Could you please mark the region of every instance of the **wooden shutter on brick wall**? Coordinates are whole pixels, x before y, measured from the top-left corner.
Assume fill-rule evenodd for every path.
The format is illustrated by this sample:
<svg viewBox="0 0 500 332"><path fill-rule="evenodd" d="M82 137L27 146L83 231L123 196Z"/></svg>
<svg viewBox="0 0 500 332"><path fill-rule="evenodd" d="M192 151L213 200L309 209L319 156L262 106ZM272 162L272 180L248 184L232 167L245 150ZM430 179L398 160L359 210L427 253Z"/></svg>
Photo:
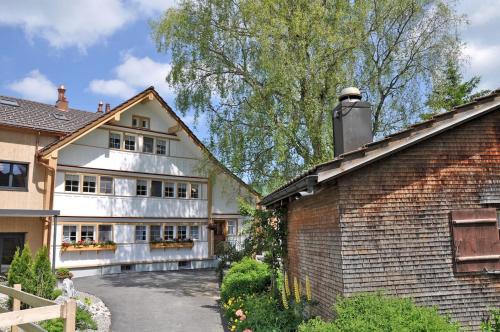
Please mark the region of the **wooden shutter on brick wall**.
<svg viewBox="0 0 500 332"><path fill-rule="evenodd" d="M485 208L483 209L476 209L456 210L451 212L451 230L452 234L455 264L454 265L456 272L465 272L496 271L500 270L500 246L499 231L497 223L497 213L495 208Z"/></svg>

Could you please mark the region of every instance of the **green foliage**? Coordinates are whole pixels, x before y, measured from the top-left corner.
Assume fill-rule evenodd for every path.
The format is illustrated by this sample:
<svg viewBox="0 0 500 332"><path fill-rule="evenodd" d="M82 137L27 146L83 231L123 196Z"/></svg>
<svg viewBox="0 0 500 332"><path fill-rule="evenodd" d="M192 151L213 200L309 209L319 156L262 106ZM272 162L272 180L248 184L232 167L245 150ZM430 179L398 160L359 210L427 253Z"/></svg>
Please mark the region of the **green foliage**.
<svg viewBox="0 0 500 332"><path fill-rule="evenodd" d="M61 289L57 288L55 288L52 293L52 295L51 299L55 300L58 297L62 295L63 291Z"/></svg>
<svg viewBox="0 0 500 332"><path fill-rule="evenodd" d="M158 49L172 56L172 69L167 79L177 92L176 106L183 113L194 109L196 118L205 112L210 126L209 148L238 175L246 177L263 193L285 182L306 168L332 158L333 154L331 111L335 107L340 89L357 84L373 105L374 133L387 133L417 119L422 110L423 100L430 92L432 78L444 71L447 60L455 61L459 57L460 43L455 32L464 19L456 15L453 5L446 0L387 0L365 1L326 0L183 0L152 25Z"/></svg>
<svg viewBox="0 0 500 332"><path fill-rule="evenodd" d="M97 330L97 323L93 319L91 315L88 311L78 308L77 307L76 314L76 328L79 330ZM62 319L51 319L53 320L48 320L41 323L40 326L49 332L62 332L64 327L64 323Z"/></svg>
<svg viewBox="0 0 500 332"><path fill-rule="evenodd" d="M58 268L56 271L56 278L59 279L72 278L73 276L69 269L65 268Z"/></svg>
<svg viewBox="0 0 500 332"><path fill-rule="evenodd" d="M411 299L387 297L379 293L372 294L358 294L348 298L339 298L335 308L335 319L332 323L327 323L317 319L302 324L299 328L299 332L343 332L347 331L368 332L401 331L414 332L459 332L459 325L455 323L451 323L446 317L440 316L436 308L422 307L416 305Z"/></svg>
<svg viewBox="0 0 500 332"><path fill-rule="evenodd" d="M33 293L34 287L35 285L34 280L34 276L32 266L32 260L31 251L29 245L26 243L21 253L20 254L19 248L17 249L12 262L9 269L7 278L8 280L8 284L11 288L15 284L22 284L22 290L29 293Z"/></svg>
<svg viewBox="0 0 500 332"><path fill-rule="evenodd" d="M231 298L236 298L251 294L261 293L267 290L271 281L271 274L267 265L250 258L246 258L239 262L234 264L226 274L222 282L221 289L221 298L223 302L227 302Z"/></svg>
<svg viewBox="0 0 500 332"><path fill-rule="evenodd" d="M34 282L33 293L38 296L49 299L53 296L53 292L56 285L56 279L54 273L52 273L50 260L47 247L43 246L37 253L34 260L32 269L33 269Z"/></svg>
<svg viewBox="0 0 500 332"><path fill-rule="evenodd" d="M481 323L481 331L484 332L500 332L500 309L492 309L490 312L490 317L486 320Z"/></svg>
<svg viewBox="0 0 500 332"><path fill-rule="evenodd" d="M229 264L238 262L242 260L245 256L245 250L237 250L235 246L231 243L226 241L221 241L216 248L216 253L219 261L216 268L216 272L220 280L222 281L223 275L224 270Z"/></svg>
<svg viewBox="0 0 500 332"><path fill-rule="evenodd" d="M429 113L423 114L421 116L424 120L429 118L438 112L443 110L448 111L457 106L470 102L475 98L489 93L489 90L481 91L474 93L477 88L480 81L480 77L476 76L467 81L463 81L463 77L458 66L455 62L448 61L445 72L441 75L444 76L436 78L433 90L428 100L427 105L434 111Z"/></svg>
<svg viewBox="0 0 500 332"><path fill-rule="evenodd" d="M226 306L225 316L230 323L230 329L234 331L243 331L250 328L253 331L267 331L271 332L292 331L296 331L298 325L302 322L302 318L293 309L285 310L280 306L279 301L267 294L254 294L235 301ZM241 310L242 315L238 315L238 310Z"/></svg>

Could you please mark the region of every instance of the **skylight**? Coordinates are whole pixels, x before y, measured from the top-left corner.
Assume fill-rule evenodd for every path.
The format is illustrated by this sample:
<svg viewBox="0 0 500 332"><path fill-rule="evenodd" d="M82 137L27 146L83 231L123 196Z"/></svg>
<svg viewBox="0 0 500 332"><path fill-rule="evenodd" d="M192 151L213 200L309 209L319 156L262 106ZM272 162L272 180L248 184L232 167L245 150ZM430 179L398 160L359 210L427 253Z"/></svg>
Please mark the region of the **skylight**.
<svg viewBox="0 0 500 332"><path fill-rule="evenodd" d="M18 107L19 106L18 102L14 100L10 100L2 98L0 98L0 104L4 104L5 105Z"/></svg>
<svg viewBox="0 0 500 332"><path fill-rule="evenodd" d="M66 121L70 120L65 116L67 115L57 113L53 113L54 118L59 119L57 120L62 120Z"/></svg>

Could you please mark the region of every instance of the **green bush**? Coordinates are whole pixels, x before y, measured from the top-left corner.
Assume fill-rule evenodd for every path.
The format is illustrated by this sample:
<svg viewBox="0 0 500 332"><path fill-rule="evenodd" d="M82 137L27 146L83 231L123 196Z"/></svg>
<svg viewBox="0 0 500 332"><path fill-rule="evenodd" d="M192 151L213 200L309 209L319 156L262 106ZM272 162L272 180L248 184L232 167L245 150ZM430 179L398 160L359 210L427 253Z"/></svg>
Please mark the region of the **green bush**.
<svg viewBox="0 0 500 332"><path fill-rule="evenodd" d="M231 267L223 279L221 287L221 300L225 303L231 298L235 298L247 295L260 293L268 289L271 281L271 274L267 265L250 258L246 258Z"/></svg>
<svg viewBox="0 0 500 332"><path fill-rule="evenodd" d="M56 278L59 279L71 278L70 279L74 276L73 275L68 268L58 268L56 271Z"/></svg>
<svg viewBox="0 0 500 332"><path fill-rule="evenodd" d="M90 313L83 309L77 308L76 313L76 328L79 330L97 330L97 323L93 319ZM64 327L64 323L62 319L51 319L53 320L48 320L41 323L40 326L49 332L62 332Z"/></svg>
<svg viewBox="0 0 500 332"><path fill-rule="evenodd" d="M37 253L34 260L33 265L34 285L33 289L33 293L38 296L49 299L52 298L54 289L56 286L56 279L54 274L51 269L51 265L48 253L48 249L44 245Z"/></svg>
<svg viewBox="0 0 500 332"><path fill-rule="evenodd" d="M481 331L484 332L500 332L500 309L494 309L490 311L490 316L486 321L482 322L481 327Z"/></svg>
<svg viewBox="0 0 500 332"><path fill-rule="evenodd" d="M55 288L52 293L51 299L54 300L58 298L58 297L62 295L63 291L61 289L57 288Z"/></svg>
<svg viewBox="0 0 500 332"><path fill-rule="evenodd" d="M372 294L358 294L348 298L339 299L334 309L336 319L332 322L327 323L318 319L314 319L300 325L299 332L344 332L346 331L369 332L402 331L413 332L455 332L459 331L459 325L455 323L450 323L446 317L440 316L435 308L417 306L411 299L403 298L386 297L379 293Z"/></svg>
<svg viewBox="0 0 500 332"><path fill-rule="evenodd" d="M15 284L22 284L22 290L29 293L33 293L34 283L34 276L32 266L32 257L30 248L28 244L25 244L24 248L21 253L18 247L16 251L10 266L7 277L8 281L8 285L11 287Z"/></svg>

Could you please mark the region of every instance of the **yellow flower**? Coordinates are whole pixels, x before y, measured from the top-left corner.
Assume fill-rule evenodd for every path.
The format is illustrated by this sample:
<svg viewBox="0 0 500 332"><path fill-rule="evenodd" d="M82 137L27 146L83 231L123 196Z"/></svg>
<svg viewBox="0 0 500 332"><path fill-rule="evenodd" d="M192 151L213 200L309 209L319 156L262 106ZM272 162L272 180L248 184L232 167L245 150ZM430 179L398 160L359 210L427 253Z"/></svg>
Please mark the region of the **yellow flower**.
<svg viewBox="0 0 500 332"><path fill-rule="evenodd" d="M306 293L307 301L309 301L309 303L312 299L311 287L309 278L310 277L306 276Z"/></svg>
<svg viewBox="0 0 500 332"><path fill-rule="evenodd" d="M288 297L292 294L290 294L289 282L287 272L285 272L284 277L285 292Z"/></svg>
<svg viewBox="0 0 500 332"><path fill-rule="evenodd" d="M236 327L237 326L233 325L232 324L231 331L235 331Z"/></svg>
<svg viewBox="0 0 500 332"><path fill-rule="evenodd" d="M300 303L300 290L298 282L296 277L294 277L294 289L295 301L296 303Z"/></svg>
<svg viewBox="0 0 500 332"><path fill-rule="evenodd" d="M284 289L284 287L283 287L279 290L281 290L282 300L284 308L287 309L289 308L288 301L286 293Z"/></svg>

